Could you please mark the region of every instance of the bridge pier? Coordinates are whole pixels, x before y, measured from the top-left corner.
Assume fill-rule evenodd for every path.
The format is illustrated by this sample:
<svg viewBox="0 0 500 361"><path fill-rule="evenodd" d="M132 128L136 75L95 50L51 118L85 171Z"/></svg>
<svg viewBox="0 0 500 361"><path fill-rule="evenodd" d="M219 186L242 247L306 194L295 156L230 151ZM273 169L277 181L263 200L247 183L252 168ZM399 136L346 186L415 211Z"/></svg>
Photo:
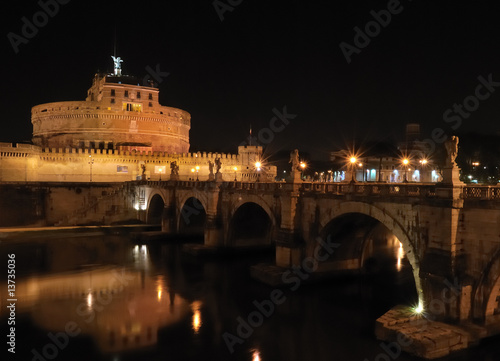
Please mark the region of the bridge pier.
<svg viewBox="0 0 500 361"><path fill-rule="evenodd" d="M299 197L300 196L300 184L302 181L300 180L300 173L297 172L292 172L292 176L293 183L290 184L290 193L282 194L280 198L281 205L281 223L276 242L276 264L278 267L290 268L294 266L300 266L304 255L304 243L300 232L300 225L298 219L297 207L298 207ZM299 177L300 183L297 181L297 175Z"/></svg>
<svg viewBox="0 0 500 361"><path fill-rule="evenodd" d="M171 204L165 204L162 215L162 223L161 221L162 232L167 232L165 233L173 234L177 233L176 214L176 209L175 205Z"/></svg>
<svg viewBox="0 0 500 361"><path fill-rule="evenodd" d="M207 216L205 229L204 234L204 242L205 246L218 248L224 246L224 229L217 215L207 213Z"/></svg>
<svg viewBox="0 0 500 361"><path fill-rule="evenodd" d="M278 233L278 239L276 242L276 263L277 267L290 268L294 266L299 267L304 257L304 244L300 240L300 235L296 232L284 229L280 229Z"/></svg>

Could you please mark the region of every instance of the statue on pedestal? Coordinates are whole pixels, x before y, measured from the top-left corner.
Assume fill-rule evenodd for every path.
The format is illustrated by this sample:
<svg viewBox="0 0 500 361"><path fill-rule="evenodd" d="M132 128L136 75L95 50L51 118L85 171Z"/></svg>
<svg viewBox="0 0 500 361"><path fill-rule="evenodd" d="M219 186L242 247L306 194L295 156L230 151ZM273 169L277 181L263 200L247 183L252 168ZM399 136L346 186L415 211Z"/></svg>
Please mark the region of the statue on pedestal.
<svg viewBox="0 0 500 361"><path fill-rule="evenodd" d="M214 164L213 162L209 160L208 162L209 170L209 181L213 181L215 179L214 176L213 169L214 171Z"/></svg>
<svg viewBox="0 0 500 361"><path fill-rule="evenodd" d="M216 173L220 173L220 168L221 170L222 163L220 158L217 158L215 159Z"/></svg>
<svg viewBox="0 0 500 361"><path fill-rule="evenodd" d="M459 138L456 136L451 136L451 138L447 139L445 142L445 147L447 152L446 165L448 167L454 167L457 165L456 164L455 160L458 154L458 146Z"/></svg>
<svg viewBox="0 0 500 361"><path fill-rule="evenodd" d="M292 173L299 171L299 163L300 165L299 158L299 152L297 148L290 153L290 158L289 163L293 164L292 165Z"/></svg>
<svg viewBox="0 0 500 361"><path fill-rule="evenodd" d="M176 176L180 175L179 174L179 166L178 166L176 161L170 163L171 175Z"/></svg>
<svg viewBox="0 0 500 361"><path fill-rule="evenodd" d="M215 161L216 172L215 177L214 176L216 182L219 182L223 180L223 179L222 175L220 171L222 166L221 158L216 158Z"/></svg>
<svg viewBox="0 0 500 361"><path fill-rule="evenodd" d="M111 56L113 60L114 64L114 75L119 76L121 76L121 63L124 61L119 57Z"/></svg>

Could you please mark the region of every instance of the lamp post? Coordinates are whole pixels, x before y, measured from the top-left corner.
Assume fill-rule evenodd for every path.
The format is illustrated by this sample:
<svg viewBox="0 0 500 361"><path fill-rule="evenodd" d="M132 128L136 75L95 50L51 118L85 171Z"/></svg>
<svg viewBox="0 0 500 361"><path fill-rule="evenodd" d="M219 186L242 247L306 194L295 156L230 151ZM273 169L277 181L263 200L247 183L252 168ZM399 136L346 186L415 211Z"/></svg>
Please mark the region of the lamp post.
<svg viewBox="0 0 500 361"><path fill-rule="evenodd" d="M233 169L235 173L235 178L234 180L236 183L237 179L237 172L238 168L235 166Z"/></svg>
<svg viewBox="0 0 500 361"><path fill-rule="evenodd" d="M355 169L355 164L357 160L354 156L350 158L351 170L351 182L354 183L355 181L354 175Z"/></svg>
<svg viewBox="0 0 500 361"><path fill-rule="evenodd" d="M92 168L94 161L91 155L89 155L89 160L88 164L90 165L90 182L92 182Z"/></svg>
<svg viewBox="0 0 500 361"><path fill-rule="evenodd" d="M300 165L301 171L301 179L305 178L304 177L304 171L306 167L306 163L304 162L300 162L299 167Z"/></svg>
<svg viewBox="0 0 500 361"><path fill-rule="evenodd" d="M198 174L199 176L199 171L200 167L198 166L195 167L196 171L196 178L197 176L196 181L199 181Z"/></svg>
<svg viewBox="0 0 500 361"><path fill-rule="evenodd" d="M194 176L195 168L193 168L192 167L191 172L193 175L193 179L194 181Z"/></svg>
<svg viewBox="0 0 500 361"><path fill-rule="evenodd" d="M409 159L405 158L404 158L402 162L404 167L404 178L403 183L407 183L408 182L407 177L407 169L408 169L407 167L409 163Z"/></svg>
<svg viewBox="0 0 500 361"><path fill-rule="evenodd" d="M255 163L255 167L257 171L257 181L260 182L260 174L261 166L262 166L261 162L258 161Z"/></svg>
<svg viewBox="0 0 500 361"><path fill-rule="evenodd" d="M428 160L424 158L419 161L419 162L421 165L421 167L419 175L420 179L419 178L420 182L423 182L423 172L424 168L428 162Z"/></svg>
<svg viewBox="0 0 500 361"><path fill-rule="evenodd" d="M159 176L159 181L161 181L161 176L163 169L164 168L160 167L158 169L160 175Z"/></svg>

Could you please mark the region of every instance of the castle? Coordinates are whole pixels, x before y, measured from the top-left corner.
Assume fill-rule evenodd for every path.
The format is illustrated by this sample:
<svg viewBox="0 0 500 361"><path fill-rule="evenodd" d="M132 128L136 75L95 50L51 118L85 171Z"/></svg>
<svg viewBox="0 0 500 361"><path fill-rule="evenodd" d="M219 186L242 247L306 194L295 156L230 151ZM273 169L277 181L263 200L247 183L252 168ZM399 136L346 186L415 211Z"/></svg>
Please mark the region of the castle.
<svg viewBox="0 0 500 361"><path fill-rule="evenodd" d="M114 72L110 74L96 74L85 101L68 101L42 104L32 107L33 144L22 144L0 143L0 182L120 182L140 179L163 180L214 180L216 171L218 180L230 181L235 179L239 181L274 180L277 167L263 164L261 146L239 146L237 154L203 152L189 153L189 132L191 124L191 114L181 109L163 106L159 102L159 89L151 82L143 85L138 78L121 74L121 59L113 57L115 63Z"/></svg>

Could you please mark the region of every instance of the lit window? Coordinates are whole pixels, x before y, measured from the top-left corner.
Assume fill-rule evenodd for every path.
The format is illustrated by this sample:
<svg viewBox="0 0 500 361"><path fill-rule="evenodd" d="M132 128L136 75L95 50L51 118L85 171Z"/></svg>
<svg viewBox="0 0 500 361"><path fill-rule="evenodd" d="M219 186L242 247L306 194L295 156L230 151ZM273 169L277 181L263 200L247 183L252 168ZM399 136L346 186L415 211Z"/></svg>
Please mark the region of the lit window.
<svg viewBox="0 0 500 361"><path fill-rule="evenodd" d="M123 103L123 110L126 111L142 112L142 104L132 103Z"/></svg>

